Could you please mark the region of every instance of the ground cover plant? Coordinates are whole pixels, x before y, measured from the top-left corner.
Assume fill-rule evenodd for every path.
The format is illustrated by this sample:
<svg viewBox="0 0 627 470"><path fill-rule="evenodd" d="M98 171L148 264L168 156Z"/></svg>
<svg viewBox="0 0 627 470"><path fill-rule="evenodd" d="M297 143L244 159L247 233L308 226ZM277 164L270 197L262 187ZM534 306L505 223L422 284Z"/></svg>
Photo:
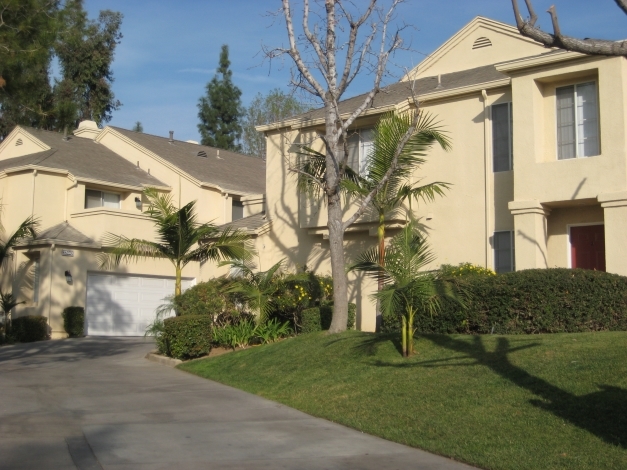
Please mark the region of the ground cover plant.
<svg viewBox="0 0 627 470"><path fill-rule="evenodd" d="M482 468L498 470L557 469L627 469L627 332L499 336L495 335L429 335L416 337L415 355L407 359L402 358L398 336L350 331L339 335L315 333L210 359L183 364L181 369L269 398L304 411L378 436L464 461Z"/></svg>

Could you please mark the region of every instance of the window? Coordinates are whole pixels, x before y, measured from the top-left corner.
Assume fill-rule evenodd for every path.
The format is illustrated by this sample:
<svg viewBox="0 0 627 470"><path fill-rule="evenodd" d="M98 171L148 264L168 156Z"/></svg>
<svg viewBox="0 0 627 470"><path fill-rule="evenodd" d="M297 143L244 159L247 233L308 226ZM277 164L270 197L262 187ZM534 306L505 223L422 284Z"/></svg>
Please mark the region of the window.
<svg viewBox="0 0 627 470"><path fill-rule="evenodd" d="M120 195L118 194L95 190L87 189L85 193L85 209L101 207L118 208L120 207Z"/></svg>
<svg viewBox="0 0 627 470"><path fill-rule="evenodd" d="M374 129L363 129L349 134L348 143L348 166L361 175L364 175L366 171L367 157L373 150Z"/></svg>
<svg viewBox="0 0 627 470"><path fill-rule="evenodd" d="M492 132L493 154L493 172L511 171L513 168L513 126L512 103L503 103L505 104L492 105Z"/></svg>
<svg viewBox="0 0 627 470"><path fill-rule="evenodd" d="M500 231L494 233L493 238L494 260L495 271L498 273L510 272L515 271L515 260L514 237L514 233L511 231Z"/></svg>
<svg viewBox="0 0 627 470"><path fill-rule="evenodd" d="M581 84L557 88L556 92L557 136L558 158L559 160L598 155L600 151L599 140L599 126L596 82L589 82Z"/></svg>
<svg viewBox="0 0 627 470"><path fill-rule="evenodd" d="M232 202L232 221L238 220L243 218L244 216L244 207L243 202L234 200Z"/></svg>

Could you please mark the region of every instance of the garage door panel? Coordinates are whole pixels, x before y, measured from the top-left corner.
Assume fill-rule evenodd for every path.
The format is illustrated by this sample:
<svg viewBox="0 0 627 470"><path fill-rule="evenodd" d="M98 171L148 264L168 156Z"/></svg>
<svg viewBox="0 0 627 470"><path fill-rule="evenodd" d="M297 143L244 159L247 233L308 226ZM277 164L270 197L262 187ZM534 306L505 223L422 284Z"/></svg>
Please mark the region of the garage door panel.
<svg viewBox="0 0 627 470"><path fill-rule="evenodd" d="M154 321L156 309L166 302L166 298L173 294L175 282L173 278L162 278L142 276L126 276L107 274L88 274L86 308L86 333L90 335L123 336L143 336L148 325ZM186 278L182 283L183 291L192 286L194 281Z"/></svg>

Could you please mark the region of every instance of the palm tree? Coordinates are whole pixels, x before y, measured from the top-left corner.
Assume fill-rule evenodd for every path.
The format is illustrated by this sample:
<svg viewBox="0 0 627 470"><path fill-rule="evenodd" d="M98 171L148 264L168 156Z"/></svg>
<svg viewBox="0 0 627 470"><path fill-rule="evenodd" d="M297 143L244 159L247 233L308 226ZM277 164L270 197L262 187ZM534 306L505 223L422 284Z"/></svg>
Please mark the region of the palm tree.
<svg viewBox="0 0 627 470"><path fill-rule="evenodd" d="M105 239L105 244L111 249L100 255L100 268L107 269L124 261L134 262L146 258L160 258L167 259L175 266L175 296L181 295L181 274L184 267L192 261L203 262L208 260L212 261L233 260L249 260L252 255L247 235L236 230L228 229L222 231L211 223L199 224L195 211L195 200L178 209L173 205L171 195L160 193L155 188L148 188L143 192L149 201L148 215L154 220L157 233L157 242L142 239L132 238L109 233Z"/></svg>
<svg viewBox="0 0 627 470"><path fill-rule="evenodd" d="M389 113L383 116L375 128L373 150L367 157L365 174L361 175L347 167L341 187L347 196L364 200L375 188L379 188L369 203L377 219L379 263L384 264L385 236L385 217L399 210L404 202L408 201L411 207L412 200L433 201L437 195L444 195L444 191L451 185L444 182L435 182L423 185L411 182L411 177L426 161L426 153L435 143L448 152L451 147L451 142L435 121L434 117L423 111L419 111L419 119L415 131L403 146L395 168L391 168L399 145L413 124L414 114L410 112L401 114ZM298 153L304 157L299 168L298 188L303 192L311 192L316 189L315 179L323 179L326 170L324 154L304 146ZM378 279L378 290L383 289L383 279ZM389 179L385 181L386 176L391 169Z"/></svg>
<svg viewBox="0 0 627 470"><path fill-rule="evenodd" d="M230 287L226 289L226 293L235 293L240 294L243 300L247 303L249 308L255 315L258 323L263 323L271 312L275 304L276 295L280 294L281 290L280 282L282 277L281 268L284 260L281 260L266 271L254 271L255 266L253 264L239 260L221 262L222 265L231 265L234 270L238 273Z"/></svg>
<svg viewBox="0 0 627 470"><path fill-rule="evenodd" d="M375 188L380 187L370 203L377 219L378 253L378 262L384 265L385 239L385 217L399 210L404 202L408 201L411 209L411 200L433 201L437 195L442 196L450 184L442 182L435 182L423 185L411 182L412 174L425 163L426 152L435 144L439 144L441 148L447 151L451 148L450 139L442 132L432 116L422 112L415 132L405 144L391 175L387 181L380 185L393 162L399 143L412 124L412 115L408 113L398 115L391 113L382 117L375 129L373 150L367 157L365 174L344 180L342 185L347 195L363 199ZM383 278L378 278L378 290L383 289Z"/></svg>
<svg viewBox="0 0 627 470"><path fill-rule="evenodd" d="M24 220L16 230L6 241L0 239L0 267L3 267L11 252L19 243L36 237L36 231L39 225L39 221L32 216ZM0 231L4 231L4 229L0 224Z"/></svg>
<svg viewBox="0 0 627 470"><path fill-rule="evenodd" d="M401 316L402 326L402 349L404 358L413 354L414 319L417 312L427 312L431 315L437 314L440 308L440 300L444 297L455 299L461 303L450 285L433 272L423 270L434 258L423 235L416 227L415 221L411 221L398 234L393 237L389 245L384 248L383 263L379 262L379 247L374 247L361 254L348 270L361 271L377 279L383 279L384 284L383 288L372 295L380 303L382 311L391 315L395 314Z"/></svg>

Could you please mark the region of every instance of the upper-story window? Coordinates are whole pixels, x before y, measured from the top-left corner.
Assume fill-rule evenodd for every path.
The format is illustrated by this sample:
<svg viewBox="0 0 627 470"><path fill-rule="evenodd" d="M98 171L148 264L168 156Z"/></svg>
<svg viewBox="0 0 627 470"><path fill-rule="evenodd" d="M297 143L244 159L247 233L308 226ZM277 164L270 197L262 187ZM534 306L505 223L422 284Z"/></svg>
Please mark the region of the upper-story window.
<svg viewBox="0 0 627 470"><path fill-rule="evenodd" d="M573 158L593 156L600 154L599 135L599 126L597 96L597 87L594 81L580 84L556 88L557 118L557 136L558 160Z"/></svg>
<svg viewBox="0 0 627 470"><path fill-rule="evenodd" d="M242 201L234 200L232 202L232 221L238 220L243 218L244 216L244 206Z"/></svg>
<svg viewBox="0 0 627 470"><path fill-rule="evenodd" d="M366 171L367 157L373 150L374 130L372 129L362 129L351 133L350 134L348 140L348 166L361 175L364 175Z"/></svg>
<svg viewBox="0 0 627 470"><path fill-rule="evenodd" d="M85 193L85 209L101 207L114 208L120 208L120 196L119 194L96 190L87 189Z"/></svg>
<svg viewBox="0 0 627 470"><path fill-rule="evenodd" d="M495 105L492 105L492 132L493 172L511 171L513 168L513 125L512 102Z"/></svg>

